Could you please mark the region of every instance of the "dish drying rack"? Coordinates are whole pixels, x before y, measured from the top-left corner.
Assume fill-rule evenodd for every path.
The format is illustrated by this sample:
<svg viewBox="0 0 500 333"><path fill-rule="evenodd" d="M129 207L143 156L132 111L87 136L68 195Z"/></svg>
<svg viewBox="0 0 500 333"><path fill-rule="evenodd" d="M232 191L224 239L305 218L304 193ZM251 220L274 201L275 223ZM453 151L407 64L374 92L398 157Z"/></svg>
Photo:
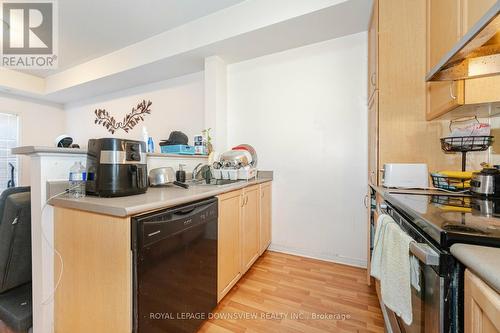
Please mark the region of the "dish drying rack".
<svg viewBox="0 0 500 333"><path fill-rule="evenodd" d="M245 166L227 163L223 165L219 162L215 162L212 168L212 175L215 179L238 180L247 180L257 177L257 168L249 165Z"/></svg>

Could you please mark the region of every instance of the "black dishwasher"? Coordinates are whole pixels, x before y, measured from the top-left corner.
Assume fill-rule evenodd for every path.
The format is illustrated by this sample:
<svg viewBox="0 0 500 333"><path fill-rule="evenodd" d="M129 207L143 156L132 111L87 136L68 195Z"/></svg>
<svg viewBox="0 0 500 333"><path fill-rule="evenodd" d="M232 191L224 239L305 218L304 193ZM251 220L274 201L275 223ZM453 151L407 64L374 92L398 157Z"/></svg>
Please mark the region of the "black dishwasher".
<svg viewBox="0 0 500 333"><path fill-rule="evenodd" d="M196 331L217 304L217 236L218 202L216 197L201 201L132 218L133 281L134 289L134 333L190 333Z"/></svg>

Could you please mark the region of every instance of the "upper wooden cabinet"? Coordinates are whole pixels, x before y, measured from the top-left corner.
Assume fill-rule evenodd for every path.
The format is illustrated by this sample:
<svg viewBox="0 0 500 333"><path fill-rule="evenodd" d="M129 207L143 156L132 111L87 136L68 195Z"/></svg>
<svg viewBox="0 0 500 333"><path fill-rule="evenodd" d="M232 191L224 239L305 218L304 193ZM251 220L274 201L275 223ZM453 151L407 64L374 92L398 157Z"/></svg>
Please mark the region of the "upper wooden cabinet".
<svg viewBox="0 0 500 333"><path fill-rule="evenodd" d="M379 18L378 1L375 1L373 6L372 13L370 20L369 30L368 45L369 50L368 61L368 100L371 100L375 92L378 88L378 40Z"/></svg>
<svg viewBox="0 0 500 333"><path fill-rule="evenodd" d="M427 0L427 70L433 67L452 47L462 36L462 11L461 0ZM429 120L440 116L464 104L464 85L463 81L452 81L448 82L431 82L427 84L427 99L426 118Z"/></svg>
<svg viewBox="0 0 500 333"><path fill-rule="evenodd" d="M500 295L479 278L468 270L466 270L465 275L464 309L464 325L465 333L500 333Z"/></svg>
<svg viewBox="0 0 500 333"><path fill-rule="evenodd" d="M464 34L473 26L477 23L482 16L495 4L497 0L462 0L463 13L463 24Z"/></svg>
<svg viewBox="0 0 500 333"><path fill-rule="evenodd" d="M431 69L453 46L486 12L497 0L427 0L427 70ZM427 87L426 119L431 120L451 111L464 104L486 103L500 100L496 92L484 93L483 87L491 86L492 81L500 84L500 77L482 78L471 80L463 80L444 82L428 82Z"/></svg>

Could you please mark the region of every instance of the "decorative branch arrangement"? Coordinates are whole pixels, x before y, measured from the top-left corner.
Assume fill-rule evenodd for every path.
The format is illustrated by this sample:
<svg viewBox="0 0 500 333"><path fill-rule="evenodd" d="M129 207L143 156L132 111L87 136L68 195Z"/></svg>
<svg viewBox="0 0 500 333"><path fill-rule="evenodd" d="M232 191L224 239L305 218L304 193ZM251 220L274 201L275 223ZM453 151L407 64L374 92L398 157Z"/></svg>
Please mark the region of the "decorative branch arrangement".
<svg viewBox="0 0 500 333"><path fill-rule="evenodd" d="M105 109L95 109L95 116L96 114L95 124L100 125L102 124L111 134L114 134L118 129L122 129L127 133L135 127L140 121L144 121L144 116L147 114L151 114L151 108L152 102L143 100L143 101L133 108L131 112L125 116L122 122L117 122L115 118L108 113Z"/></svg>

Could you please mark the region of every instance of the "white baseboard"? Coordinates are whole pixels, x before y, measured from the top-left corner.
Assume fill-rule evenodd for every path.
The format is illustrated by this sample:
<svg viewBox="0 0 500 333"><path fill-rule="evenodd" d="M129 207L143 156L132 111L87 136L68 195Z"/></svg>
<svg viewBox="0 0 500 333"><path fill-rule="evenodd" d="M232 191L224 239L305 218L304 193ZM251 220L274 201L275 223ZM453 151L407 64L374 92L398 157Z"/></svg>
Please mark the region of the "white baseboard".
<svg viewBox="0 0 500 333"><path fill-rule="evenodd" d="M334 255L333 256L329 255L320 254L312 252L306 250L298 249L280 245L272 244L267 248L271 251L279 252L294 255L315 259L336 263L343 264L356 267L365 268L368 266L366 260L359 259L340 256Z"/></svg>

